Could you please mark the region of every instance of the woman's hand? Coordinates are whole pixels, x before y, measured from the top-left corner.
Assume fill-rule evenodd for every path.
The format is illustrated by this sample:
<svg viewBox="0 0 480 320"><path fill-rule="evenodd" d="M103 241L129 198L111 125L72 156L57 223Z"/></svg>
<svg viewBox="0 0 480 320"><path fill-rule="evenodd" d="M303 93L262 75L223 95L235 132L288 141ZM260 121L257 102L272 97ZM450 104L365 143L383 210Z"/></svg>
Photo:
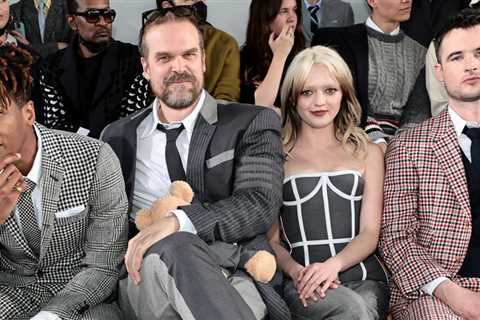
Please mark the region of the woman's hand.
<svg viewBox="0 0 480 320"><path fill-rule="evenodd" d="M338 274L341 269L339 261L334 258L329 258L326 262L320 263L314 263L304 268L299 277L297 289L299 293L299 297L306 306L306 300L310 298L316 299L315 294L322 298L326 297L326 291L330 288L334 288L338 287Z"/></svg>
<svg viewBox="0 0 480 320"><path fill-rule="evenodd" d="M282 57L286 59L288 56L293 46L294 42L294 26L285 25L280 33L276 38L273 32L270 34L269 41L269 45L272 51L274 56Z"/></svg>

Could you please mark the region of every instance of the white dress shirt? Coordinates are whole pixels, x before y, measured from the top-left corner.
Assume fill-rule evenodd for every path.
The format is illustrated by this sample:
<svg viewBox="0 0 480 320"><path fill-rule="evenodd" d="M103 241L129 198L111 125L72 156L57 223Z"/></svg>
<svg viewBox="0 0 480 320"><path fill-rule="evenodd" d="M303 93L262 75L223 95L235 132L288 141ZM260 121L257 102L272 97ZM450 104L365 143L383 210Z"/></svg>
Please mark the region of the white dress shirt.
<svg viewBox="0 0 480 320"><path fill-rule="evenodd" d="M368 17L365 23L366 25L367 26L379 32L384 34L388 34L394 36L394 35L398 35L400 31L400 26L397 26L392 32L388 33L384 32L371 18L371 17L372 16Z"/></svg>
<svg viewBox="0 0 480 320"><path fill-rule="evenodd" d="M471 162L471 141L469 137L462 133L465 126L472 127L480 127L480 124L476 123L469 123L462 118L449 106L448 108L448 112L453 124L459 143L460 148L465 155L467 159ZM444 281L449 279L445 277L439 277L428 283L422 287L422 291L430 295L433 295L434 290Z"/></svg>
<svg viewBox="0 0 480 320"><path fill-rule="evenodd" d="M163 124L167 129L178 127L181 123L185 128L176 139L176 144L185 172L187 172L187 165L190 143L196 121L205 100L205 92L203 89L200 98L197 104L189 115L180 122L174 123L162 123L159 119L159 115L160 104L158 99L154 100L152 113L144 119L137 128L137 144L135 176L135 185L133 193L132 208L130 219L135 219L136 213L141 209L151 207L152 203L160 197L169 193L169 188L171 184L165 157L166 137L165 133L157 129L157 124ZM174 210L173 212L179 221L180 231L184 231L197 233L191 221L183 210Z"/></svg>

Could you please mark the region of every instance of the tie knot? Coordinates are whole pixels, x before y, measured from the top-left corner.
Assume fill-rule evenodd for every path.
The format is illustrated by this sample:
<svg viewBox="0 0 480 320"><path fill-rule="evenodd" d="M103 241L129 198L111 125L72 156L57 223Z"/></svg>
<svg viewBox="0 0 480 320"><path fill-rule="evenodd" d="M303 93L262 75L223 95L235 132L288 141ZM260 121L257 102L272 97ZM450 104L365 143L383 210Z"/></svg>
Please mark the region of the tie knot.
<svg viewBox="0 0 480 320"><path fill-rule="evenodd" d="M475 140L479 140L480 138L480 127L476 128L470 128L466 126L465 126L463 130L463 133L469 137L472 141Z"/></svg>
<svg viewBox="0 0 480 320"><path fill-rule="evenodd" d="M183 124L176 128L168 129L164 126L161 124L157 124L157 129L165 133L166 134L167 142L170 141L176 141L181 132L185 129L184 128Z"/></svg>

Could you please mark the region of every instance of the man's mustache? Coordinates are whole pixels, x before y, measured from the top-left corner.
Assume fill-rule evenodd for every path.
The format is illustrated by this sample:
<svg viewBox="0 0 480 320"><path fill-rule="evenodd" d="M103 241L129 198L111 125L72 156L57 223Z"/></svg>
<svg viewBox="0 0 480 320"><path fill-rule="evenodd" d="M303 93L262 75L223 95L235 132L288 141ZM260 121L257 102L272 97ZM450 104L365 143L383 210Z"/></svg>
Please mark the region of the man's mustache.
<svg viewBox="0 0 480 320"><path fill-rule="evenodd" d="M176 73L176 72L164 79L164 81L163 81L165 85L169 85L178 82L185 82L185 81L194 83L196 79L194 76L186 72L178 73Z"/></svg>

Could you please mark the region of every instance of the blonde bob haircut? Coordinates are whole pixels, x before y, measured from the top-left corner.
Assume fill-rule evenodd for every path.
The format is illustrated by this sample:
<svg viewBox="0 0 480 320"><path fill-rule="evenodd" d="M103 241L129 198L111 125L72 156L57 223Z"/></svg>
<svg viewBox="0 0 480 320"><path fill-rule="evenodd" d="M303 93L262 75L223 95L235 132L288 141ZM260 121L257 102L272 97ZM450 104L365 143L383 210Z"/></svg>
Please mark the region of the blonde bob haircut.
<svg viewBox="0 0 480 320"><path fill-rule="evenodd" d="M302 50L293 60L288 69L281 88L281 109L282 113L283 141L284 148L287 152L291 151L295 144L302 125L302 121L297 111L296 105L299 96L303 90L307 78L314 65L320 64L326 67L330 73L339 83L342 94L342 99L340 109L334 120L335 135L342 144L355 155L364 155L370 140L364 131L358 127L360 123L362 109L356 97L351 73L348 66L338 53L334 50L324 46L316 46Z"/></svg>

